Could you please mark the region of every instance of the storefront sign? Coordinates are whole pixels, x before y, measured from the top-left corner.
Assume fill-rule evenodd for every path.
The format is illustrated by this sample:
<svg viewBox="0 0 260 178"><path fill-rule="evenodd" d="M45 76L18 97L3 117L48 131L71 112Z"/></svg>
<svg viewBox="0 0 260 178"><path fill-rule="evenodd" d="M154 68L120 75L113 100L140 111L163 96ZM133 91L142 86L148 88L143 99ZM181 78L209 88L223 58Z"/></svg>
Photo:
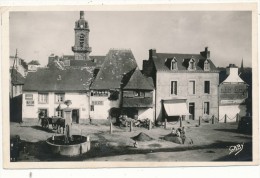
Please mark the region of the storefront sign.
<svg viewBox="0 0 260 178"><path fill-rule="evenodd" d="M33 100L33 94L25 94L25 99L28 100Z"/></svg>
<svg viewBox="0 0 260 178"><path fill-rule="evenodd" d="M92 101L92 105L103 105L103 101Z"/></svg>
<svg viewBox="0 0 260 178"><path fill-rule="evenodd" d="M30 101L26 101L26 105L29 106L34 106L34 100L28 100Z"/></svg>

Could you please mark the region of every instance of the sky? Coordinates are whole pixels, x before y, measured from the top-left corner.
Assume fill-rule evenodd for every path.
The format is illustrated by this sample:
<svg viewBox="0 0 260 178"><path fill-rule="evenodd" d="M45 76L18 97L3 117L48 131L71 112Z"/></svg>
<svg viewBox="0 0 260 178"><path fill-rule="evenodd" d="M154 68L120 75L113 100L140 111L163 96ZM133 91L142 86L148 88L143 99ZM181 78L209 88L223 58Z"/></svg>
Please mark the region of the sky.
<svg viewBox="0 0 260 178"><path fill-rule="evenodd" d="M242 58L244 62L244 67L252 67L252 31L251 12L245 11L163 11L142 11L138 12L132 11L85 11L85 18L89 24L90 30L89 44L92 49L91 55L106 55L110 48L131 49L140 68L142 68L142 60L148 59L148 49L154 49L161 53L188 53L195 54L203 51L206 45L211 52L211 59L216 66L226 67L231 63L241 66ZM10 12L10 55L14 56L16 48L18 51L18 56L22 58L27 62L34 60L38 60L42 66L47 65L48 57L53 53L58 56L65 55L73 55L71 48L74 44L74 29L75 21L79 19L79 11L60 12L56 11L43 11L39 12L33 11L28 12Z"/></svg>

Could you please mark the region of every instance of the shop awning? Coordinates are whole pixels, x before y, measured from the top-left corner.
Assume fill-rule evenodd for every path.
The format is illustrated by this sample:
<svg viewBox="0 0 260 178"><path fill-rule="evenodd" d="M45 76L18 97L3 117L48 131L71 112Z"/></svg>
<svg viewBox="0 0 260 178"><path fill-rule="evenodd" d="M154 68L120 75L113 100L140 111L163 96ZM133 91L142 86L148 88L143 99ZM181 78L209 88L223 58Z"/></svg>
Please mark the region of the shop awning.
<svg viewBox="0 0 260 178"><path fill-rule="evenodd" d="M168 116L177 116L186 115L190 115L189 110L188 112L186 101L184 100L173 100L175 101L165 102L163 103L164 105L165 110Z"/></svg>

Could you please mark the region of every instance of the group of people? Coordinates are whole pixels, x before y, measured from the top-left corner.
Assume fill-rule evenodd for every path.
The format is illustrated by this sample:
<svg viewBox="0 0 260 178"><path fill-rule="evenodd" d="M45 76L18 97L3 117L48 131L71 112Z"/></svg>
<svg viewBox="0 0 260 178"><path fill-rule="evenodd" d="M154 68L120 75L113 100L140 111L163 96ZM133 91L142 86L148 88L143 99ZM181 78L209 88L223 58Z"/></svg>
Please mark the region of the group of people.
<svg viewBox="0 0 260 178"><path fill-rule="evenodd" d="M185 136L186 131L184 125L183 127L179 127L181 128L175 129L173 126L171 133L172 135L177 137L181 138L183 145L186 139L186 134Z"/></svg>

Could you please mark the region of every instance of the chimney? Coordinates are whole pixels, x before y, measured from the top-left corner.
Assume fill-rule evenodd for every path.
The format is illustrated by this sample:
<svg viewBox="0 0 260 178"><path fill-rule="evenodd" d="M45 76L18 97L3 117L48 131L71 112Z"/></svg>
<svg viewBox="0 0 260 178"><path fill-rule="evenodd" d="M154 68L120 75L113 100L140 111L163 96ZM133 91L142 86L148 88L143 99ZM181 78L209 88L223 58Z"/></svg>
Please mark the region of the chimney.
<svg viewBox="0 0 260 178"><path fill-rule="evenodd" d="M202 56L208 59L210 59L210 50L209 52L208 47L205 47L205 50L199 53L202 55Z"/></svg>
<svg viewBox="0 0 260 178"><path fill-rule="evenodd" d="M156 49L150 49L149 52L149 59L153 58L152 57L156 55Z"/></svg>
<svg viewBox="0 0 260 178"><path fill-rule="evenodd" d="M234 64L229 64L229 65L226 70L226 74L228 75L232 75L233 76L238 75L238 67Z"/></svg>

